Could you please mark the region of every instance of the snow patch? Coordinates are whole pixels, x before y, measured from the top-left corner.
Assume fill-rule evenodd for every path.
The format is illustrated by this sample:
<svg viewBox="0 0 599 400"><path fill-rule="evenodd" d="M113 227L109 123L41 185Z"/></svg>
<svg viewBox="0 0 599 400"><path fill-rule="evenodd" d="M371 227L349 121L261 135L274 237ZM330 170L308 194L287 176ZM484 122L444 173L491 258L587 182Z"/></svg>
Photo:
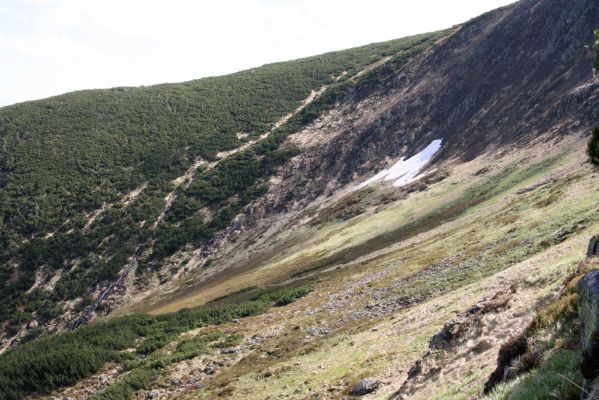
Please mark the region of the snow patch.
<svg viewBox="0 0 599 400"><path fill-rule="evenodd" d="M421 171L430 161L433 156L441 147L442 139L435 139L423 151L406 160L404 157L388 169L384 169L372 177L359 184L354 190L360 189L380 180L389 181L393 180L393 187L400 187L417 180L424 176Z"/></svg>

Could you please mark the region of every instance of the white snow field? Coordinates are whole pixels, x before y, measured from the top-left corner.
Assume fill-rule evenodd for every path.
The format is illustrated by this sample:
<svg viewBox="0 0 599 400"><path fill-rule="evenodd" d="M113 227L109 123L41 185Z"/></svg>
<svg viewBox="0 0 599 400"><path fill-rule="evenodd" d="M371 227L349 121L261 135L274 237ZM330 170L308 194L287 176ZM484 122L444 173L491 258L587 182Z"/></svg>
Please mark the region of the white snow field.
<svg viewBox="0 0 599 400"><path fill-rule="evenodd" d="M380 180L389 181L393 180L393 187L400 187L419 179L424 175L420 173L423 167L427 165L433 156L441 147L442 139L435 139L427 147L417 154L405 161L404 157L388 169L384 169L372 177L359 184L354 190L360 189L370 184Z"/></svg>

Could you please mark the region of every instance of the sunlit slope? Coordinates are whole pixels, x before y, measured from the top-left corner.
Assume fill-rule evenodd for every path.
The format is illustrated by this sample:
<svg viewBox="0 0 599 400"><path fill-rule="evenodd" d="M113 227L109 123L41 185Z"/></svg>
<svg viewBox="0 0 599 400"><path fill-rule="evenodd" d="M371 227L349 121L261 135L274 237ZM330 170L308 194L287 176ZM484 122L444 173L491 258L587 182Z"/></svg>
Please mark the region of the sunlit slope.
<svg viewBox="0 0 599 400"><path fill-rule="evenodd" d="M201 304L219 297L252 287L314 278L338 268L350 269L363 264L375 266L397 253L412 260L409 264L402 263L401 271L416 271L422 268L430 268L439 257L455 257L454 251L464 254L455 260L465 263L467 268L444 269L441 279L453 285L463 283L473 274L478 277L489 275L505 267L515 260L524 259L545 249L551 243L546 237L558 230L579 229L586 224L585 218L594 219L592 212L577 222L570 213L582 212L584 208L576 211L563 209L563 215L551 212L552 203L563 199L569 192L565 187L583 178L573 170L569 171L577 178L566 176L560 179L546 177L553 170L562 170L565 163L571 156L567 153L577 151L579 144L569 147L559 146L545 158L538 154L534 163L526 152L517 152L494 163L491 156L485 156L468 164L444 167L446 179L419 188L405 198L387 205L388 196L398 190L385 185L346 194L318 210L309 210L295 220L298 226L290 226L271 240L277 245L265 250L264 259L254 264L244 264L240 270L209 281L209 284L197 284L193 275L183 282L176 281L175 295L169 294L152 305L156 299L151 299L140 306L142 310L158 313ZM448 243L437 231L451 232L452 227L471 219L478 223L471 228L470 247ZM556 189L538 198L534 206L518 200L526 195L514 193L544 178L549 181L536 190L548 189L553 184L560 183ZM327 210L336 208L337 204L359 204L360 214L345 221L331 218ZM410 297L425 298L436 295L435 282L427 282L421 285L412 284L402 301L408 301ZM488 244L496 242L510 251L505 253L497 249L483 251ZM414 251L415 242L419 246L439 246L432 252ZM513 211L507 214L504 207L526 207L527 212ZM483 217L506 222L480 224L479 219ZM554 217L538 226L535 221L541 221L547 212ZM476 254L478 261L473 264L469 257ZM589 207L593 200L592 196L583 203ZM514 229L514 223L519 231L506 232Z"/></svg>
<svg viewBox="0 0 599 400"><path fill-rule="evenodd" d="M196 305L234 293L218 302L236 302L253 295L265 284L307 280L314 282L316 290L301 301L263 317L254 317L226 327L226 331L241 333L250 344L253 337L262 337L260 344L244 347L240 357L231 358L214 376L206 376L201 390L177 391L177 397L210 398L218 394L259 399L281 394L297 398L318 394L326 398L338 398L349 393L360 377L371 376L382 381L382 386L368 398L386 399L401 388L412 365L428 351L428 342L443 324L477 304L484 304L497 296L506 301L479 320L481 331L467 329L463 338L447 350L435 352L436 379L419 379L402 389L414 399L466 399L479 392L495 364L498 348L506 338L524 329L542 300L553 298L561 283L583 257L588 237L599 228L597 183L599 179L584 157L584 138L573 137L565 140L542 144L501 157L486 155L466 164L454 165L446 178L395 202L369 207L363 213L347 220L329 220L324 224L308 224L281 239L290 243L289 250L240 274L223 278L209 288L196 288L188 295L165 301L151 311L159 313ZM162 386L173 376L184 381L194 375L193 363L165 370ZM364 195L375 199L389 188L378 187ZM312 238L309 244L295 244L294 235ZM353 248L351 262L341 257ZM313 269L324 260L337 260Z"/></svg>
<svg viewBox="0 0 599 400"><path fill-rule="evenodd" d="M484 321L484 333L470 343L444 356L438 366L442 378L426 380L410 399L465 399L479 391L494 367L498 347L508 336L525 328L538 301L553 294L561 282L583 257L588 236L599 228L597 213L598 195L595 189L599 176L585 166L582 152L562 148L553 154L555 159L547 164L539 152L534 159L524 152L504 160L490 159L497 168L482 177L472 176L486 164L481 159L456 170L442 185L457 186L456 193L493 181L493 188L503 188L494 196L464 211L455 219L400 243L388 242L385 247L346 264L338 264L311 276L317 283L317 291L282 315L276 314L269 320L244 324L248 336L262 332L279 332L263 347L277 356L262 359L259 352L209 381L205 390L189 395L208 397L225 387L229 393L260 399L283 392L297 398L317 393L332 399L349 392L360 377L373 375L384 382L383 388L370 397L383 399L399 389L413 363L428 350L428 342L444 323L470 307L501 292L515 291L508 309L490 314ZM365 230L379 225L376 220L396 220L396 227L404 223L410 204L428 201L442 208L448 199L434 195L436 187L371 216L338 226L337 235L322 240L320 250L329 256L339 250L339 236L352 230L354 222ZM294 262L282 262L222 283L219 295L248 284L266 282L276 276L279 270L293 271ZM289 258L318 260L318 253L300 253ZM481 354L476 347L481 341L487 344ZM274 375L264 378L265 371L271 371ZM217 295L210 289L207 298Z"/></svg>

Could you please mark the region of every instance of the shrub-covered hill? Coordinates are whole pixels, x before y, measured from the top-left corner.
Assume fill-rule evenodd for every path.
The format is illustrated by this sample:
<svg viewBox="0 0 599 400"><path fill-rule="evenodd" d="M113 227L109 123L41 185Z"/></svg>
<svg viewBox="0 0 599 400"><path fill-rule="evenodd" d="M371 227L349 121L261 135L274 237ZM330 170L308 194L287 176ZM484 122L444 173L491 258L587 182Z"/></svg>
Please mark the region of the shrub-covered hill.
<svg viewBox="0 0 599 400"><path fill-rule="evenodd" d="M261 181L274 167L295 154L295 149L278 149L285 135L317 116L321 110L357 83L351 77L371 63L390 57L388 64L371 72L376 73L400 66L409 58L428 47L447 32L436 32L288 62L272 64L225 76L207 78L179 84L166 84L148 87L81 91L38 101L22 103L0 109L0 279L0 319L11 334L34 317L43 322L62 315L62 301L76 299L76 312L92 301L89 295L98 283L114 279L141 243L157 243L150 261L154 264L192 240L205 240L228 225L240 208L262 193ZM195 175L202 175L174 205L171 215L155 230L152 225L164 208L167 194L174 189L173 179L180 176L198 160L215 161L219 152L235 149L269 130L277 120L296 109L311 93L328 84L325 94L271 136L244 151L229 157L203 176L202 166ZM210 208L212 217L208 221L198 217L198 209Z"/></svg>
<svg viewBox="0 0 599 400"><path fill-rule="evenodd" d="M219 151L232 149L242 144L236 133L256 135L264 132L279 118L297 107L313 90L331 82L344 71L350 76L367 64L427 40L429 36L423 35L294 61L272 64L225 76L207 78L179 84L165 84L147 87L81 91L38 101L22 103L0 109L0 136L2 140L0 163L2 170L2 214L4 223L22 237L29 237L55 230L80 211L90 211L100 207L103 201L116 200L119 193L126 193L148 179L170 179L181 174L195 157L212 158Z"/></svg>

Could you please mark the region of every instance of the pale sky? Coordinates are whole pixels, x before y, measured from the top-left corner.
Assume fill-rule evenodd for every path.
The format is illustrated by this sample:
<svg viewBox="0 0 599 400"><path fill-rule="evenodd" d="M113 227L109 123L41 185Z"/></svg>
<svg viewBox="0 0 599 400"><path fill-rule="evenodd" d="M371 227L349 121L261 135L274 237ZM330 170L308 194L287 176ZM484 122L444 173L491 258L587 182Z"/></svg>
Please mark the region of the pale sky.
<svg viewBox="0 0 599 400"><path fill-rule="evenodd" d="M197 0L0 0L0 106L22 101L42 98L80 89L147 85L166 82L176 82L229 73L268 63L313 55L445 28L514 1L512 0Z"/></svg>

